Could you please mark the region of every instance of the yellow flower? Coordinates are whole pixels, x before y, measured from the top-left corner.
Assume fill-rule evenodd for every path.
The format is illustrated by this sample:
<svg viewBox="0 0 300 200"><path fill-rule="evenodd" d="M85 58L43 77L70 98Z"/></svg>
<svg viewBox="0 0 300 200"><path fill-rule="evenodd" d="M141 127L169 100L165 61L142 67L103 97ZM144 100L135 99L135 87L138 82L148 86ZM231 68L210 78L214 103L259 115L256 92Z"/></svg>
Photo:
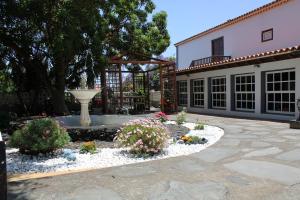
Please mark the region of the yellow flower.
<svg viewBox="0 0 300 200"><path fill-rule="evenodd" d="M182 137L181 135L181 140L185 141L183 142L191 141L192 140L191 137L184 135Z"/></svg>

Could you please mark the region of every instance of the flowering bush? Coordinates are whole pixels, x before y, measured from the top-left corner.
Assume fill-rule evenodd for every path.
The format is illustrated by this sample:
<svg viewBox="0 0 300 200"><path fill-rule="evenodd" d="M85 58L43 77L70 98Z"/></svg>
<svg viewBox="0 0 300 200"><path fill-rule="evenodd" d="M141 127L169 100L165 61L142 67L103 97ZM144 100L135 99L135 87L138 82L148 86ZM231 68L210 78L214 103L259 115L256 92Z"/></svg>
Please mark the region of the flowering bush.
<svg viewBox="0 0 300 200"><path fill-rule="evenodd" d="M130 121L123 126L117 133L115 140L120 147L129 147L131 153L141 155L145 154L150 155L156 154L162 151L163 148L167 146L167 142L169 138L169 133L167 129L160 121L153 119L139 119Z"/></svg>
<svg viewBox="0 0 300 200"><path fill-rule="evenodd" d="M165 122L168 121L168 117L167 116L164 112L160 112L155 115L156 119L157 119L161 122Z"/></svg>

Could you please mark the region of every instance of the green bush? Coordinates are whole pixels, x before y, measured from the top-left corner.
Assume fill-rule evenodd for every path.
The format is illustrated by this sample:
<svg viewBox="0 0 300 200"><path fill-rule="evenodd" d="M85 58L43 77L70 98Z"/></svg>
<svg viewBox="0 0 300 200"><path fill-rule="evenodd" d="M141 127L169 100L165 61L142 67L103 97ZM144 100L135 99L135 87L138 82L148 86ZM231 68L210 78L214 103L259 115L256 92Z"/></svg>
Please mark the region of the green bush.
<svg viewBox="0 0 300 200"><path fill-rule="evenodd" d="M80 153L84 154L85 153L92 153L90 154L96 153L96 145L94 141L88 141L90 142L85 142L81 145L80 149Z"/></svg>
<svg viewBox="0 0 300 200"><path fill-rule="evenodd" d="M12 136L10 142L11 146L19 149L21 153L34 155L40 153L47 153L55 151L57 149L61 148L69 142L70 138L68 134L65 129L60 126L58 122L52 119L46 118L42 119L34 120L30 122L20 130L15 131Z"/></svg>
<svg viewBox="0 0 300 200"><path fill-rule="evenodd" d="M203 130L204 128L204 124L198 122L194 128L194 130Z"/></svg>
<svg viewBox="0 0 300 200"><path fill-rule="evenodd" d="M186 112L182 111L181 112L177 114L176 119L176 123L179 125L183 124L186 120Z"/></svg>
<svg viewBox="0 0 300 200"><path fill-rule="evenodd" d="M128 147L131 153L139 155L152 155L162 152L163 148L167 146L169 137L170 138L168 130L166 128L160 121L152 119L140 119L138 120L133 120L124 125L118 132L115 140L120 147Z"/></svg>

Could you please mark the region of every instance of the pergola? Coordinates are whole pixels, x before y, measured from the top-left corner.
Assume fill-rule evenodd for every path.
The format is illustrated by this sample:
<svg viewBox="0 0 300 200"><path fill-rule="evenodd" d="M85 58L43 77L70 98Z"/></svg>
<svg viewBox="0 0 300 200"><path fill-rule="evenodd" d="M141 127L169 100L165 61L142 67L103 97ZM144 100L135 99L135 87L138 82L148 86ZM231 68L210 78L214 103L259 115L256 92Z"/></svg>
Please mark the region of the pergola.
<svg viewBox="0 0 300 200"><path fill-rule="evenodd" d="M103 113L108 113L109 111L108 106L112 107L118 110L131 106L133 110L150 111L150 86L149 82L150 78L150 73L158 69L160 85L160 110L167 113L177 112L176 79L176 67L174 62L155 58L149 58L146 60L125 60L123 56L111 58L108 62L109 66L105 71L105 77L103 74L101 77L102 99ZM148 64L155 65L155 67L149 70L125 70L121 67L129 64L136 65L144 65ZM131 77L132 85L131 92L127 91L124 85L124 75L128 75Z"/></svg>

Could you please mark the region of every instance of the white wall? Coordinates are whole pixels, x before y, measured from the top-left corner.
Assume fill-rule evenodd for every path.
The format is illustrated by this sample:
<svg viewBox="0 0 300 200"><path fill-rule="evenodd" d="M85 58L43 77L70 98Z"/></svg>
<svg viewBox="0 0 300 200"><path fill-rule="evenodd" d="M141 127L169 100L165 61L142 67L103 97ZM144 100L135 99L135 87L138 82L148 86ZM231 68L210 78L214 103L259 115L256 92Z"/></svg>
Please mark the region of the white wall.
<svg viewBox="0 0 300 200"><path fill-rule="evenodd" d="M288 69L294 68L296 73L296 99L300 99L300 58L296 58L298 59L293 59L282 61L273 62L261 64L259 68L252 65L242 67L238 67L197 73L187 75L183 75L177 76L177 81L183 80L187 80L188 86L188 91L190 91L190 80L201 78L205 79L205 90L204 99L205 101L204 108L196 108L190 106L190 95L188 95L188 102L187 109L189 112L193 112L205 114L216 114L232 116L236 116L249 117L269 119L286 120L294 119L298 117L299 113L297 108L295 108L296 111L295 116L289 115L273 114L261 113L261 78L261 73L267 71L279 70ZM254 73L255 75L256 86L255 89L255 103L256 107L254 112L248 112L234 111L230 108L231 104L231 99L230 90L231 86L230 81L230 75L244 74L246 73ZM208 100L208 87L208 78L218 76L226 76L226 91L227 89L226 101L227 103L226 110L210 109L209 110L207 102Z"/></svg>
<svg viewBox="0 0 300 200"><path fill-rule="evenodd" d="M256 16L252 17L240 22L209 34L184 44L177 46L178 68L188 68L192 60L198 59L211 56L211 40L224 36L224 55L226 56L239 57L266 51L284 48L293 46L300 45L300 0L293 0L288 3ZM261 43L261 32L271 28L273 28L274 39L271 41Z"/></svg>

